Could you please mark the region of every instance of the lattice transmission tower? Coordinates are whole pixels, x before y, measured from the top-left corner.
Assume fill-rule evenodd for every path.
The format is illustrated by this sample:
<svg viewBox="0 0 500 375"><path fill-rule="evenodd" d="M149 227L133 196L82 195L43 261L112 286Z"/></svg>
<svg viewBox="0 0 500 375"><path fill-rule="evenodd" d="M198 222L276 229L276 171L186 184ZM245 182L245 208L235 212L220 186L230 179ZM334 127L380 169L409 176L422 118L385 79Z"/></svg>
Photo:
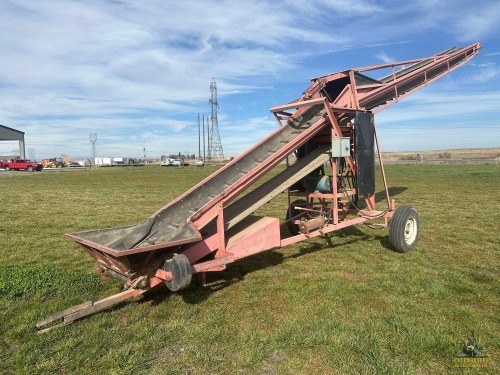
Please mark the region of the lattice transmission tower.
<svg viewBox="0 0 500 375"><path fill-rule="evenodd" d="M95 133L91 133L90 135L91 151L91 155L90 159L91 163L95 163L95 159L97 156L97 151L96 147L97 141L97 134Z"/></svg>
<svg viewBox="0 0 500 375"><path fill-rule="evenodd" d="M217 115L218 111L217 92L217 88L215 79L213 78L210 85L211 97L209 102L211 106L211 124L209 134L208 155L208 159L224 160L223 150L220 138Z"/></svg>

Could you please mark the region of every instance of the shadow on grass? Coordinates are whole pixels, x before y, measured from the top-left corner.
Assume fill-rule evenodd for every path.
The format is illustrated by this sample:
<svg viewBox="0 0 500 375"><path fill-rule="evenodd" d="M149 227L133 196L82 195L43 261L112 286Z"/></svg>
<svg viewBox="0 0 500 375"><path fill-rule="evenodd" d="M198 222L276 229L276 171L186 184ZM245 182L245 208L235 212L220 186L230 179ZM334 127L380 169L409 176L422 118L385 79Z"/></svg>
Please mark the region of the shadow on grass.
<svg viewBox="0 0 500 375"><path fill-rule="evenodd" d="M380 235L375 238L380 241L381 246L390 251L396 254L399 254L399 252L395 251L389 240L389 236L388 235L382 236Z"/></svg>
<svg viewBox="0 0 500 375"><path fill-rule="evenodd" d="M298 258L304 255L313 253L329 249L333 249L357 242L361 240L366 240L372 237L364 233L355 226L351 226L333 234L334 232L327 234L321 238L325 239L326 243L320 243L316 242L312 243L304 242L302 247L299 249L299 253L289 255L285 259L293 259ZM334 243L332 239L338 239L340 234L344 240L341 242Z"/></svg>
<svg viewBox="0 0 500 375"><path fill-rule="evenodd" d="M232 285L245 279L246 275L250 274L256 271L282 264L285 259L294 259L320 251L331 250L361 241L368 240L378 240L384 248L394 251L388 239L388 235L369 235L360 230L357 226L351 226L340 231L323 236L325 241L321 243L315 242L303 242L298 251L292 254L286 256L279 252L269 251L246 258L229 265L225 271L221 272L207 274L207 285L202 287L200 282L196 282L197 276L194 277L190 287L177 293L182 296L185 302L192 304L197 304L207 299L214 293ZM165 287L159 287L145 293L142 299L139 303L149 303L154 305L165 302L173 294ZM406 187L389 187L389 193L390 197L400 194L406 190ZM385 191L376 192L376 201L380 201L385 199ZM120 309L128 302L124 302L112 307L108 310ZM339 234L343 240L335 242L333 240L339 238Z"/></svg>
<svg viewBox="0 0 500 375"><path fill-rule="evenodd" d="M383 247L393 250L386 235L370 235L365 233L355 226L351 226L333 234L328 234L322 237L325 241L320 243L316 242L303 242L297 252L287 255L280 252L270 251L261 253L235 262L229 265L227 269L222 272L208 273L206 286L202 286L196 274L194 275L191 285L187 289L177 292L187 304L198 304L209 298L212 294L232 285L244 280L247 275L260 270L281 265L285 259L296 259L306 255L321 251L336 249L359 241L374 240L379 240ZM172 292L165 287L158 287L145 293L138 303L147 303L153 306L166 302L172 296ZM108 311L119 310L129 302L125 301L107 309Z"/></svg>
<svg viewBox="0 0 500 375"><path fill-rule="evenodd" d="M388 190L390 199L391 199L407 190L407 187L389 187ZM375 193L375 201L379 203L384 202L380 207L381 207L386 204L387 198L386 200L386 195L385 190L381 190L381 191ZM357 207L361 209L365 209L367 207L366 203L364 199L360 198L358 201Z"/></svg>
<svg viewBox="0 0 500 375"><path fill-rule="evenodd" d="M265 268L276 266L282 263L285 258L280 252L269 251L236 262L229 265L227 269L222 272L211 273L207 273L206 281L206 285L202 286L197 274L193 275L193 279L191 285L187 289L177 292L187 304L197 304L209 298L212 294L232 285L245 279L246 275ZM160 288L150 292L145 295L144 302L152 303L154 305L161 303L168 299L173 294L167 288Z"/></svg>
<svg viewBox="0 0 500 375"><path fill-rule="evenodd" d="M388 189L390 199L391 198L402 193L408 189L407 187L389 187ZM381 191L376 193L375 196L376 202L380 202L381 201L386 200L386 198L385 189Z"/></svg>
<svg viewBox="0 0 500 375"><path fill-rule="evenodd" d="M289 255L285 255L280 252L270 251L254 255L231 264L223 272L207 273L206 286L202 286L195 275L190 286L186 289L177 293L182 296L183 300L187 303L192 304L197 304L209 298L212 294L241 281L244 280L247 275L260 270L280 265L287 259L296 259L319 251L330 250L343 247L350 244L366 240L373 239L373 236L365 233L355 226L343 229L335 235L331 234L321 237L326 240L320 243L316 242L312 243L304 242L297 252ZM163 302L168 299L171 294L168 290L162 288L156 291L152 291L146 295L144 300L155 305ZM341 237L342 241L333 242ZM338 236L340 232L342 237Z"/></svg>
<svg viewBox="0 0 500 375"><path fill-rule="evenodd" d="M370 240L378 240L382 246L392 252L394 251L390 243L386 234L382 235L369 235L360 230L357 226L350 226L338 232L328 234L322 237L326 241L321 243L316 242L312 243L307 242L303 242L298 252L286 256L279 252L270 251L254 255L231 264L223 272L207 273L206 285L202 286L195 274L193 281L190 286L186 289L177 293L182 296L184 301L191 304L197 304L207 299L214 293L232 285L245 279L246 275L250 274L256 271L279 265L286 259L295 259L305 255L329 249L334 249L361 241ZM158 288L145 294L143 301L155 305L163 302L169 298L172 293L165 288ZM390 197L403 193L408 187L389 187L389 194ZM379 202L385 200L385 190L376 193L376 201ZM335 242L333 240L339 238L339 234L343 240ZM286 229L282 228L282 235L286 233Z"/></svg>

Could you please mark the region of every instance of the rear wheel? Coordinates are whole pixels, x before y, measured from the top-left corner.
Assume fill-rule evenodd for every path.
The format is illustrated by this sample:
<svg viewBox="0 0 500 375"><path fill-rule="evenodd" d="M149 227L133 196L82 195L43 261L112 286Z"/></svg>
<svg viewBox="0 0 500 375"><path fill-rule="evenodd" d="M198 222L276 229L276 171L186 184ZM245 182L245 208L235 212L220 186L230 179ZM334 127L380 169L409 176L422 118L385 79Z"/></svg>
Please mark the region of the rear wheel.
<svg viewBox="0 0 500 375"><path fill-rule="evenodd" d="M398 208L395 212L389 224L389 241L396 251L404 253L413 249L418 241L419 233L419 216L416 210L412 207L408 205L405 205Z"/></svg>
<svg viewBox="0 0 500 375"><path fill-rule="evenodd" d="M27 171L29 172L33 172L33 170L34 170L32 166L28 166Z"/></svg>
<svg viewBox="0 0 500 375"><path fill-rule="evenodd" d="M304 199L297 199L291 203L286 213L287 227L290 233L295 236L296 235L300 233L299 225L292 222L287 220L289 220L298 215L303 211L297 209L297 207L305 207L307 203Z"/></svg>
<svg viewBox="0 0 500 375"><path fill-rule="evenodd" d="M7 165L7 167L6 165L4 169L7 171L10 171L11 169L11 167Z"/></svg>

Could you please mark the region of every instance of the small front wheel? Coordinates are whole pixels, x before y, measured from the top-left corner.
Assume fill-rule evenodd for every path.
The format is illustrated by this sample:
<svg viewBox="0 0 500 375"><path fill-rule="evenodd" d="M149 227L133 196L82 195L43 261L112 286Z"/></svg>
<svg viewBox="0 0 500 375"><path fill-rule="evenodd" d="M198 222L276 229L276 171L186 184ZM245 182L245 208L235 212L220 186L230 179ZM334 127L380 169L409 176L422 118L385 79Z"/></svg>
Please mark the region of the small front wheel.
<svg viewBox="0 0 500 375"><path fill-rule="evenodd" d="M396 251L404 253L412 250L415 246L419 237L419 229L420 225L419 220L419 216L416 210L412 207L408 205L403 205L396 210L389 224L389 241Z"/></svg>
<svg viewBox="0 0 500 375"><path fill-rule="evenodd" d="M32 166L28 166L27 171L29 172L33 172L34 168Z"/></svg>
<svg viewBox="0 0 500 375"><path fill-rule="evenodd" d="M11 169L11 167L7 165L7 167L6 165L4 169L7 171L10 171Z"/></svg>

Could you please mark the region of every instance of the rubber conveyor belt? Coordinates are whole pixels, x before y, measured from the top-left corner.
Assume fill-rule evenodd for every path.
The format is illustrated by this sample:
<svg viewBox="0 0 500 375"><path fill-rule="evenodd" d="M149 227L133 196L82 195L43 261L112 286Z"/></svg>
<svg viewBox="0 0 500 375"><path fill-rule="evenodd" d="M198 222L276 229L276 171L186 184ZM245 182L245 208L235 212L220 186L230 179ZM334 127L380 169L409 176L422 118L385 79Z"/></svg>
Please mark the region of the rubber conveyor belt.
<svg viewBox="0 0 500 375"><path fill-rule="evenodd" d="M284 147L291 141L302 135L308 129L322 119L325 115L324 105L313 105L306 110L297 118L292 118L283 126L228 165L222 168L187 192L161 209L149 218L133 226L119 227L75 233L71 235L75 239L80 239L115 250L126 250L177 241L192 242L200 239L188 222L189 218L210 202L220 199L228 187L233 186L249 172L260 167L264 161ZM233 209L233 216L240 216Z"/></svg>

